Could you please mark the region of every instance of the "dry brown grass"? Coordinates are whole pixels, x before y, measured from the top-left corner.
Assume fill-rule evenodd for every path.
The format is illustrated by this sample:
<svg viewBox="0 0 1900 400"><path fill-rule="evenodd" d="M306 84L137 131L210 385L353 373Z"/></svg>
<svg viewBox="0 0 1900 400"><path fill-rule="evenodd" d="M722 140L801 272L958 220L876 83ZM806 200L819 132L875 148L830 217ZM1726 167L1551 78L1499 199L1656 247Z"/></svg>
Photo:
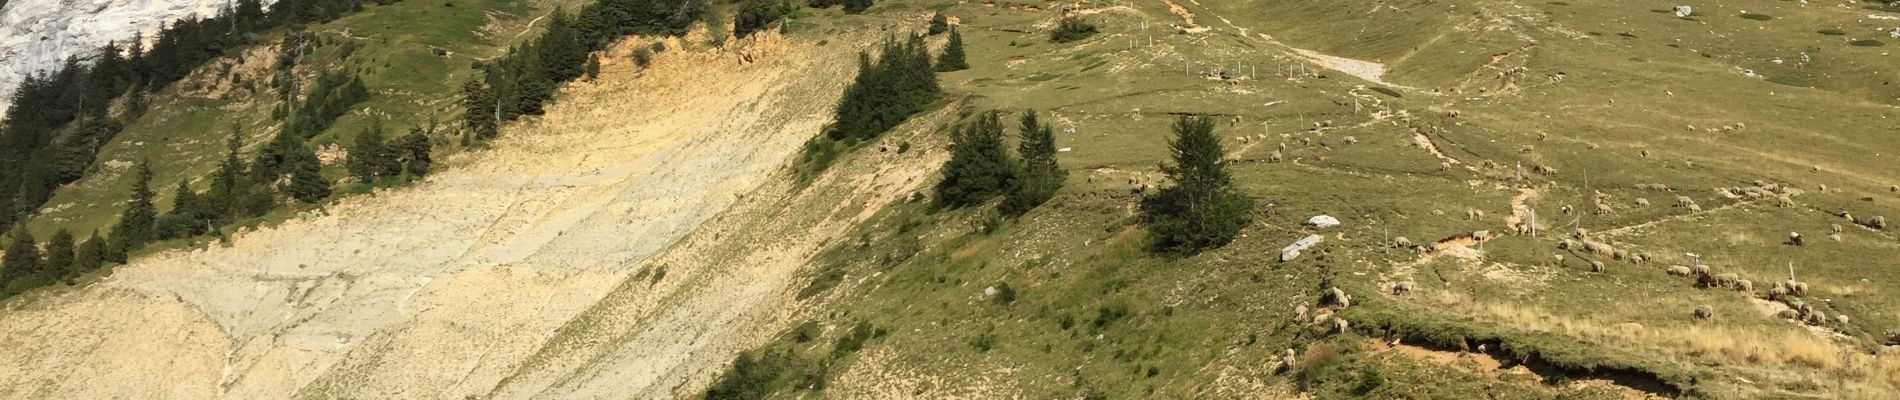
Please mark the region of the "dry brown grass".
<svg viewBox="0 0 1900 400"><path fill-rule="evenodd" d="M1432 300L1456 313L1499 322L1517 329L1582 338L1610 347L1691 359L1721 366L1799 375L1802 380L1839 383L1838 391L1844 395L1851 393L1871 393L1894 394L1900 390L1900 352L1890 351L1884 356L1874 356L1852 347L1839 345L1827 337L1830 333L1814 328L1790 326L1786 329L1713 325L1687 325L1651 327L1628 323L1613 323L1559 316L1533 306L1491 301L1478 301L1465 294L1439 290Z"/></svg>

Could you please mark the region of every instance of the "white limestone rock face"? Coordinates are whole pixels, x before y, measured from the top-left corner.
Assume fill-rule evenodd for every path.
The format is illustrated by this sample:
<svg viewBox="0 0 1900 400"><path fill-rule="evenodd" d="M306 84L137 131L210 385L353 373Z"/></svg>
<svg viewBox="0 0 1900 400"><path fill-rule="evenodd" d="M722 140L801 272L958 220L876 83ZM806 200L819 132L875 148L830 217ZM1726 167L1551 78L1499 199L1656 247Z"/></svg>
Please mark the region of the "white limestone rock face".
<svg viewBox="0 0 1900 400"><path fill-rule="evenodd" d="M148 39L165 23L195 14L204 17L215 16L228 0L6 0L0 11L0 95L0 113L8 109L14 89L30 74L49 71L58 68L68 56L91 57L95 49L110 41L125 42L141 31Z"/></svg>

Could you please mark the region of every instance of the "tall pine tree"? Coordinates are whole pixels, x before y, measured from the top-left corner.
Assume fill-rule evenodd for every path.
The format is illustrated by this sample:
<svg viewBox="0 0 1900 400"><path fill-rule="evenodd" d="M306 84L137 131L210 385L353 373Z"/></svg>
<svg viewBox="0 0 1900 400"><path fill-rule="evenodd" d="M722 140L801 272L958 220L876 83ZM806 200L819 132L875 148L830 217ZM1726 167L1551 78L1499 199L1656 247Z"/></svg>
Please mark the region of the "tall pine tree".
<svg viewBox="0 0 1900 400"><path fill-rule="evenodd" d="M1252 218L1253 199L1232 189L1232 179L1225 167L1228 163L1218 137L1213 134L1214 121L1208 116L1187 117L1183 116L1172 126L1177 137L1169 142L1174 165L1164 165L1162 171L1175 183L1144 199L1141 206L1156 250L1182 254L1191 254L1228 244Z"/></svg>
<svg viewBox="0 0 1900 400"><path fill-rule="evenodd" d="M1056 150L1053 128L1039 123L1037 114L1032 110L1027 110L1021 118L1021 129L1018 151L1023 160L1021 168L999 208L1005 215L1019 216L1051 199L1065 182L1067 176L1055 159Z"/></svg>
<svg viewBox="0 0 1900 400"><path fill-rule="evenodd" d="M366 184L374 184L377 176L387 176L383 172L386 152L380 120L377 120L354 138L349 153L347 168L351 175Z"/></svg>
<svg viewBox="0 0 1900 400"><path fill-rule="evenodd" d="M288 166L290 177L286 190L291 197L306 203L314 203L328 197L331 193L330 182L324 179L321 173L321 163L307 143L298 143L297 149Z"/></svg>
<svg viewBox="0 0 1900 400"><path fill-rule="evenodd" d="M962 207L976 204L1003 193L1013 177L1015 162L1009 157L1004 146L1003 131L999 112L988 111L959 127L954 134L949 149L951 156L942 169L945 178L936 185L937 200L939 204L950 207Z"/></svg>
<svg viewBox="0 0 1900 400"><path fill-rule="evenodd" d="M77 273L83 273L98 269L106 262L108 250L106 240L94 231L88 239L80 243L74 254L72 269Z"/></svg>
<svg viewBox="0 0 1900 400"><path fill-rule="evenodd" d="M41 269L41 257L38 250L36 240L22 227L15 227L9 235L8 247L0 258L0 289L4 289L18 281L38 275Z"/></svg>
<svg viewBox="0 0 1900 400"><path fill-rule="evenodd" d="M230 214L230 210L235 202L233 195L237 192L244 167L240 158L240 153L242 145L242 136L234 125L231 137L227 141L227 153L213 177L210 191L207 195L207 212L217 217L222 217Z"/></svg>
<svg viewBox="0 0 1900 400"><path fill-rule="evenodd" d="M46 249L45 264L43 268L49 281L56 280L76 275L74 267L75 251L74 236L65 229L60 229L49 240Z"/></svg>
<svg viewBox="0 0 1900 400"><path fill-rule="evenodd" d="M152 173L148 161L143 161L137 166L130 200L113 232L113 243L119 246L114 250L125 252L135 250L155 239L155 226L157 215L153 193L150 187Z"/></svg>
<svg viewBox="0 0 1900 400"><path fill-rule="evenodd" d="M943 72L958 71L968 69L969 67L965 58L964 47L959 30L951 29L950 34L944 52L940 56L937 62L936 71Z"/></svg>

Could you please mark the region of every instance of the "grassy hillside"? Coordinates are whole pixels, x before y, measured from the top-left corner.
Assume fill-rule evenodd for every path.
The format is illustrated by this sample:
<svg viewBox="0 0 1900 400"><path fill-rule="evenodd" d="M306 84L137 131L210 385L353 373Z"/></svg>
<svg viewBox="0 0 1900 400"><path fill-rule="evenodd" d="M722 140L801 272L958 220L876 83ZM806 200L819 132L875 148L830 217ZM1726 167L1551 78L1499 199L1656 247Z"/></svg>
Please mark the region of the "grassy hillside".
<svg viewBox="0 0 1900 400"><path fill-rule="evenodd" d="M446 127L459 113L457 91L461 82L474 75L473 63L500 55L508 45L533 36L531 23L554 8L559 2L460 1L439 2L411 1L365 6L369 9L328 23L304 27L312 44L291 73L306 91L322 72L351 71L364 80L373 97L357 106L310 142L323 153L324 146L344 143L377 118L392 135L438 118ZM245 136L247 154L264 145L283 126L272 112L283 105L271 83L288 29L280 29L264 37L263 44L212 62L186 79L153 95L150 110L103 148L86 178L60 189L28 226L40 238L62 228L75 232L105 231L115 222L132 185L131 167L140 160L152 161L155 185L169 188L180 180L190 181L194 189L205 191L234 126ZM457 131L440 128L435 139L444 151L460 150ZM326 161L326 175L334 179L345 175L340 165ZM171 190L160 190L161 213L170 205Z"/></svg>
<svg viewBox="0 0 1900 400"><path fill-rule="evenodd" d="M1693 18L1618 4L1473 1L1390 4L1182 2L1092 3L1068 11L1054 3L942 4L965 35L972 70L941 74L946 92L974 94L971 109L1048 110L1071 181L1052 203L985 234L995 212L985 208L939 211L922 204L892 206L813 262L805 292L811 318L750 355L751 366L784 363L782 376L728 373L758 379L777 397L805 396L817 381L828 396L1129 397L1418 397L1615 398L1653 396L1881 398L1900 390L1900 366L1884 343L1900 323L1886 260L1900 255L1893 229L1864 226L1874 215L1897 215L1893 150L1866 146L1892 138L1898 93L1882 76L1896 73L1884 48L1850 40L1886 41L1881 9L1734 3L1698 4ZM1216 114L1240 187L1263 205L1240 239L1219 250L1184 258L1152 254L1136 208L1138 187L1159 184L1169 124L1181 114ZM1694 264L1699 263L1752 281L1752 291L1697 287L1695 279L1667 275L1666 266ZM1076 43L1051 44L1047 34L1065 14L1097 24L1104 32ZM1297 261L1277 262L1279 248L1311 233L1326 240ZM1792 304L1808 304L1827 319L1803 324L1775 316ZM1789 264L1809 292L1783 298L1770 293L1772 283L1789 279ZM1557 246L1585 238L1622 249L1622 257ZM1382 64L1381 83L1369 79L1340 57ZM1346 225L1321 231L1302 225L1308 216L1338 216ZM1323 294L1336 286L1356 298L1352 307L1328 305ZM881 10L922 21L930 9L884 5ZM833 350L859 341L860 322L877 333L856 352ZM1790 199L1748 195L1759 179ZM1313 317L1323 309L1348 321L1346 332ZM1806 246L1782 245L1790 231L1807 235ZM1715 311L1712 321L1692 318L1702 304ZM1430 251L1392 246L1399 236ZM1817 33L1826 24L1852 34ZM1538 234L1526 231L1533 208Z"/></svg>

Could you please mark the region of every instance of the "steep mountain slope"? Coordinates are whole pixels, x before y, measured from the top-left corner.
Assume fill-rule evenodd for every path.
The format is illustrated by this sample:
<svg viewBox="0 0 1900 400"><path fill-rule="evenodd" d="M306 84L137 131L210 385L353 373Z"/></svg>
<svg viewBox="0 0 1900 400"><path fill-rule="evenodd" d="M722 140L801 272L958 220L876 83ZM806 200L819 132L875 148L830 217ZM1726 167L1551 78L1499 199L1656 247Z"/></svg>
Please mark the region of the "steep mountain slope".
<svg viewBox="0 0 1900 400"><path fill-rule="evenodd" d="M62 65L66 58L75 56L90 58L100 46L113 41L124 43L140 33L149 38L165 23L192 15L203 17L215 15L230 2L217 0L171 0L149 1L105 0L8 0L0 8L0 93L11 94L29 74L47 72ZM10 98L0 97L0 113L10 107ZM274 1L263 1L267 5Z"/></svg>
<svg viewBox="0 0 1900 400"><path fill-rule="evenodd" d="M1900 105L1886 34L1899 10L1875 4L1712 1L1688 15L1612 2L1470 0L1355 3L1331 1L943 2L882 1L863 15L804 8L781 28L716 46L704 29L683 39L630 38L606 53L599 81L568 84L543 116L508 125L492 149L457 154L424 182L346 199L207 248L168 251L135 261L99 281L27 295L0 311L0 366L0 397L684 398L731 386L746 398L1895 398L1900 379L1900 238L1885 218L1900 215L1895 117ZM806 140L822 133L863 49L923 28L941 10L966 44L970 69L936 74L949 98L850 152L809 182L787 167ZM1003 217L991 203L949 208L933 202L952 127L985 110L1038 111L1054 133L1067 182L1050 201L1020 217ZM1156 252L1142 204L1166 179L1171 125L1184 115L1212 115L1236 190L1258 202L1233 242L1195 255ZM417 113L448 108L447 95L412 93L373 108ZM1066 17L1093 23L1101 32L1070 42L1050 38ZM659 39L667 44L651 68L633 68L635 53ZM1321 240L1293 259L1281 250L1308 237ZM1338 227L1308 224L1317 215L1336 217ZM404 83L433 78L385 74ZM926 41L937 55L946 37Z"/></svg>
<svg viewBox="0 0 1900 400"><path fill-rule="evenodd" d="M549 114L510 133L490 150L448 159L448 170L416 186L349 200L271 228L239 235L232 246L161 253L121 268L102 282L21 305L1 315L7 371L0 374L5 396L274 397L293 392L312 397L482 394L513 373L563 326L610 294L683 286L688 293L707 289L703 280L723 281L753 274L699 261L684 249L656 262L649 258L736 204L773 175L797 143L819 127L846 78L853 51L874 36L835 37L824 47L762 35L734 48L668 51L636 76L628 54L651 41L630 40L611 54L599 85L575 84ZM745 251L777 254L780 283L801 261L800 252L772 247ZM582 371L624 368L673 369L633 354ZM553 387L644 387L625 380L582 377ZM138 370L107 367L129 359L181 360L171 368ZM694 356L703 361L673 376L688 377L729 357L715 352ZM824 238L788 235L739 245L795 244ZM769 285L732 289L749 299L776 290ZM143 329L167 324L202 340L181 343L178 331ZM729 307L738 304L698 295L696 300ZM675 343L688 355L704 344ZM702 317L695 308L670 312Z"/></svg>

